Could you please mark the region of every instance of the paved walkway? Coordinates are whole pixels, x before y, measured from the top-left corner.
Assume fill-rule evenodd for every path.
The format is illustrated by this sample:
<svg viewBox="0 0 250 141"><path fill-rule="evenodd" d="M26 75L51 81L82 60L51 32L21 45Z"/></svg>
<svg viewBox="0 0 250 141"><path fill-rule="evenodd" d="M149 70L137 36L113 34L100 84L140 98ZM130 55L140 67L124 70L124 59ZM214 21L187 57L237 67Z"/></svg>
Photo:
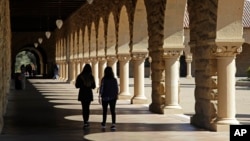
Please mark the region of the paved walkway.
<svg viewBox="0 0 250 141"><path fill-rule="evenodd" d="M102 131L100 124L101 118L101 107L97 101L97 94L95 94L95 99L91 106L90 128L86 130L82 130L82 120L80 103L76 100L78 89L75 89L73 85L58 80L44 79L29 79L25 90L15 90L13 85L9 96L9 100L3 133L0 137L0 141L84 141L141 141L163 141L195 141L229 141L229 132L212 132L197 128L191 125L190 124L190 117L194 112L194 79L181 78L180 83L181 85L180 102L184 112L184 115L167 115L155 114L148 111L148 104L142 105L133 105L129 104L129 101L123 101L119 100L117 106L117 130L112 132L109 128L110 124L110 114L108 117L108 124L106 129ZM250 101L250 87L245 86L243 87L237 87L236 91L237 111L237 119L243 124L250 124ZM149 78L145 78L145 93L148 98L150 103L151 95L151 81ZM130 92L133 93L133 79L130 79Z"/></svg>

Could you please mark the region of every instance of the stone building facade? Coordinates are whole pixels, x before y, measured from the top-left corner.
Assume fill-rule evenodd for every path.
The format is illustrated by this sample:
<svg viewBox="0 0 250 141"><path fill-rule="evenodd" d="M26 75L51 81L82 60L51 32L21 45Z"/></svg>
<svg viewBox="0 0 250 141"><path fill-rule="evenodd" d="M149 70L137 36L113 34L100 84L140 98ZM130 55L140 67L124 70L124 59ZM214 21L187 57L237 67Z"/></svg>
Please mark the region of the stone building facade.
<svg viewBox="0 0 250 141"><path fill-rule="evenodd" d="M120 90L119 99L131 99L131 104L142 103L146 103L147 99L144 93L144 74L145 70L144 65L146 57L150 60L152 87L152 102L149 107L150 111L162 114L182 113L182 108L179 104L179 71L180 65L179 60L184 51L186 57L187 67L187 77L195 76L196 87L195 88L195 113L190 120L191 124L210 130L219 131L229 127L230 124L238 124L235 114L235 85L236 61L249 60L248 53L248 44L243 40L249 36L247 28L243 37L242 17L245 0L242 0L168 0L96 0L91 4L84 5L79 9L68 19L64 23L63 27L54 31L51 39L45 41L36 49L32 44L36 38L44 33L11 33L10 29L9 16L8 0L2 0L0 6L0 51L1 87L5 89L0 89L0 127L3 127L3 116L5 112L9 87L11 67L13 64L17 53L24 50L30 51L38 56L41 74L47 74L54 62L60 66L60 79L70 83L74 83L76 77L86 63L90 63L93 68L93 72L98 86L103 74L104 66L111 66L116 73L119 73L120 81ZM129 91L129 66L133 67L133 74L135 86L133 96ZM187 9L189 16L189 25L187 30L183 28L185 13ZM237 55L242 52L243 55ZM242 73L245 69L240 70ZM193 68L191 72L191 65Z"/></svg>

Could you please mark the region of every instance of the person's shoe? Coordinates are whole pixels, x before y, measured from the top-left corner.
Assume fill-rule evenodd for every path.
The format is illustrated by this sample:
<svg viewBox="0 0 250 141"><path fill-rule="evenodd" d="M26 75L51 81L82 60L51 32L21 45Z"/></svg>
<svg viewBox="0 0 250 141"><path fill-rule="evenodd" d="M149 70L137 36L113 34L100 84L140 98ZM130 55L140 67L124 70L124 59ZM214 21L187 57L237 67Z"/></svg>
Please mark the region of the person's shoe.
<svg viewBox="0 0 250 141"><path fill-rule="evenodd" d="M89 123L84 123L83 128L85 128L89 127Z"/></svg>
<svg viewBox="0 0 250 141"><path fill-rule="evenodd" d="M109 128L112 130L115 130L116 128L115 124L111 124L113 125Z"/></svg>
<svg viewBox="0 0 250 141"><path fill-rule="evenodd" d="M101 125L103 129L106 128L105 123L101 123Z"/></svg>

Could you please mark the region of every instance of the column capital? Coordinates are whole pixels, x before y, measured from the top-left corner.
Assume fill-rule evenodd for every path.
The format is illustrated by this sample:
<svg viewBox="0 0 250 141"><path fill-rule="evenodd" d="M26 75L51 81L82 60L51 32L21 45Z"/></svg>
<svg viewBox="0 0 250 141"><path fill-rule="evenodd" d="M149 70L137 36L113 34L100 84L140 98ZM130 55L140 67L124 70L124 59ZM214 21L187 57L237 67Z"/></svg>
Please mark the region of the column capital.
<svg viewBox="0 0 250 141"><path fill-rule="evenodd" d="M83 58L83 60L82 58L83 62L88 63L90 62L89 58Z"/></svg>
<svg viewBox="0 0 250 141"><path fill-rule="evenodd" d="M242 51L242 45L244 41L244 39L227 40L217 39L216 40L216 44L217 46L213 49L213 53L218 57L225 57L236 56L236 55L241 53Z"/></svg>
<svg viewBox="0 0 250 141"><path fill-rule="evenodd" d="M144 60L148 55L148 53L146 52L133 52L132 55L132 59L135 60Z"/></svg>
<svg viewBox="0 0 250 141"><path fill-rule="evenodd" d="M104 56L99 56L98 59L100 61L106 61L106 57Z"/></svg>
<svg viewBox="0 0 250 141"><path fill-rule="evenodd" d="M75 59L75 62L81 62L81 59Z"/></svg>
<svg viewBox="0 0 250 141"><path fill-rule="evenodd" d="M97 62L99 59L95 57L93 57L88 59L92 62Z"/></svg>
<svg viewBox="0 0 250 141"><path fill-rule="evenodd" d="M185 56L185 60L188 62L192 62L192 54L186 54Z"/></svg>
<svg viewBox="0 0 250 141"><path fill-rule="evenodd" d="M183 49L181 48L172 49L174 48L170 49L171 48L164 48L163 51L164 51L163 54L163 58L177 58L181 56L183 52Z"/></svg>
<svg viewBox="0 0 250 141"><path fill-rule="evenodd" d="M129 61L131 59L131 55L129 54L121 54L123 55L118 55L117 57L119 61Z"/></svg>
<svg viewBox="0 0 250 141"><path fill-rule="evenodd" d="M108 56L106 57L107 61L117 61L117 56L113 55L112 56Z"/></svg>

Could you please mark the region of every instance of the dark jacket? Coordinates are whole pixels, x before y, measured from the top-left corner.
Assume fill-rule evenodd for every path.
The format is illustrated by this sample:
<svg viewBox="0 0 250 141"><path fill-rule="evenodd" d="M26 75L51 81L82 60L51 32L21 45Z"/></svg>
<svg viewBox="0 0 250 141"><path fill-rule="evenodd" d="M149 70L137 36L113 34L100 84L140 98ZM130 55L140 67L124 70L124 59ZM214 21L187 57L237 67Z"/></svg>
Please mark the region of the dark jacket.
<svg viewBox="0 0 250 141"><path fill-rule="evenodd" d="M80 88L78 95L78 101L93 101L93 93L92 88L93 90L96 86L94 79L94 78L91 74L91 76L93 80L93 81L90 86L85 86L83 82L81 74L80 76L79 74L76 80L75 86L76 88Z"/></svg>
<svg viewBox="0 0 250 141"><path fill-rule="evenodd" d="M102 98L102 100L106 101L116 99L118 98L118 84L116 79L114 78L109 79L105 78L103 78L101 82L100 90L100 94Z"/></svg>

